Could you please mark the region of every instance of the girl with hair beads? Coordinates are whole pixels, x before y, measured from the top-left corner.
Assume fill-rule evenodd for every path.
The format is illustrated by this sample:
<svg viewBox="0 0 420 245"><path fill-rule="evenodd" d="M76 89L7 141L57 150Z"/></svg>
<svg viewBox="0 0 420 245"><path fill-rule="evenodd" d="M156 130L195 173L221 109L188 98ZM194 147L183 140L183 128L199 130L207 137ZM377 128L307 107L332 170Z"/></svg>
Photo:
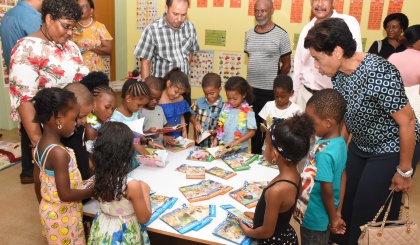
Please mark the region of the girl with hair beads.
<svg viewBox="0 0 420 245"><path fill-rule="evenodd" d="M258 244L298 244L298 238L294 230L289 223L295 208L301 185L300 175L296 167L299 161L307 155L310 145L310 139L314 132L312 120L305 114L301 115L295 115L287 119L275 119L269 133L266 134L266 141L265 158L274 165L278 165L280 174L274 178L264 190L258 203L255 209L255 213L245 212L246 215L254 220L254 227L250 228L238 220L239 223L246 236L258 239Z"/></svg>
<svg viewBox="0 0 420 245"><path fill-rule="evenodd" d="M66 244L85 244L84 231L82 221L82 204L80 200L90 198L93 194L93 188L84 189L80 172L77 167L76 159L72 149L64 147L60 141L60 137L70 137L74 132L77 118L80 108L73 93L69 91L57 88L46 88L41 90L33 97L35 112L36 112L34 121L43 125L43 134L41 139L36 145L33 155L34 163L40 168L41 193L42 199L39 206L39 212L46 237L49 244L57 243Z"/></svg>
<svg viewBox="0 0 420 245"><path fill-rule="evenodd" d="M189 106L187 102L182 95L190 90L190 85L188 81L188 76L179 69L181 68L174 68L167 73L163 79L165 83L166 87L162 94L159 104L163 110L168 124L172 125L176 125L181 123L185 123L185 119L184 114L190 112ZM166 134L175 138L176 138L182 135L183 138L187 138L187 131L186 127L182 127L182 132L177 131L168 133Z"/></svg>
<svg viewBox="0 0 420 245"><path fill-rule="evenodd" d="M254 96L252 92L252 88L244 78L237 76L233 76L228 79L225 85L226 94L228 101L223 106L219 119L217 129L217 135L212 144L212 148L218 144L228 147L240 146L240 152L248 152L248 140L254 136L257 127L256 125L255 114L253 110L248 104L254 101Z"/></svg>
<svg viewBox="0 0 420 245"><path fill-rule="evenodd" d="M131 160L134 154L134 150L132 146L133 133L125 124L118 122L109 122L102 127L94 144L94 151L93 155L95 171L94 196L99 201L100 209L92 223L88 244L150 244L146 229L142 224L147 223L151 217L150 188L147 183L133 179L129 174L131 167Z"/></svg>

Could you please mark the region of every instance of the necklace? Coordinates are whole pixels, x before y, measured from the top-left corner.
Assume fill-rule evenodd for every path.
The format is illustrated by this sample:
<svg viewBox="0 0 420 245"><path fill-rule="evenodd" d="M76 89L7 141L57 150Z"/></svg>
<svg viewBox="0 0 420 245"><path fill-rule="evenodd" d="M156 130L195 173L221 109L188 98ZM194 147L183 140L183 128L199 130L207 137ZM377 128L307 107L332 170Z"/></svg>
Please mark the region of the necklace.
<svg viewBox="0 0 420 245"><path fill-rule="evenodd" d="M280 115L277 114L277 110L275 110L275 114L276 118L281 118L287 113L289 108L290 108L291 102L290 100L288 106L284 109L277 109L279 110L283 110L284 112Z"/></svg>
<svg viewBox="0 0 420 245"><path fill-rule="evenodd" d="M79 21L77 22L81 27L86 28L92 24L93 20L92 16L90 19L90 22L86 25L81 24Z"/></svg>
<svg viewBox="0 0 420 245"><path fill-rule="evenodd" d="M236 130L234 133L234 139L236 140L242 137L246 126L247 113L249 110L249 104L245 101L243 102L242 102L240 106L240 110L241 110L238 115L238 120L236 128ZM219 144L224 144L223 139L225 135L224 128L223 128L226 121L230 112L233 108L231 104L227 103L223 106L218 122L218 125L216 130L217 132L217 136L216 136L219 141Z"/></svg>
<svg viewBox="0 0 420 245"><path fill-rule="evenodd" d="M41 34L42 33L47 40L52 43L59 49L63 51L65 49L64 45L60 44L58 44L54 41L49 38L44 32L42 28L42 24L40 27Z"/></svg>

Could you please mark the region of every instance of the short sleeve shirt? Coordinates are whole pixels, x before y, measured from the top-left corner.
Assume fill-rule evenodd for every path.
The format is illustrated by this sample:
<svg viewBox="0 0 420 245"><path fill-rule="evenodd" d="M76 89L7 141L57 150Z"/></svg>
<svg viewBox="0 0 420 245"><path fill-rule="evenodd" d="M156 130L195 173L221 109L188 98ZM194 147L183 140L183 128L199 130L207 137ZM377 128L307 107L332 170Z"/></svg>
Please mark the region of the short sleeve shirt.
<svg viewBox="0 0 420 245"><path fill-rule="evenodd" d="M397 122L390 115L400 110L407 105L408 101L404 89L402 79L399 72L396 67L380 56L375 56L368 53L353 73L348 76L339 71L333 78L333 87L343 95L347 103L346 107L345 120L349 133L352 133L352 140L361 151L376 154L400 152L399 129ZM416 119L416 141L420 142L420 125Z"/></svg>
<svg viewBox="0 0 420 245"><path fill-rule="evenodd" d="M138 117L140 118L144 117L145 118L143 126L143 130L146 131L153 127L157 128L161 128L168 123L167 122L167 121L164 113L162 107L158 106L157 104L154 110L149 110L143 107L139 112ZM159 144L163 145L163 136L162 134L158 134L157 138L154 139L155 142Z"/></svg>

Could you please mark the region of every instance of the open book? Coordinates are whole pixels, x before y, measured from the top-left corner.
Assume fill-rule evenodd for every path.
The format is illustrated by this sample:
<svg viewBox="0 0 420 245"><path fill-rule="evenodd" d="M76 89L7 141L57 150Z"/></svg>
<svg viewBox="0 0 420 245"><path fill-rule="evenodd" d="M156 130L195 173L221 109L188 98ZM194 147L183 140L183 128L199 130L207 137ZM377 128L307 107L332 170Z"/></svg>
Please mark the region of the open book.
<svg viewBox="0 0 420 245"><path fill-rule="evenodd" d="M144 133L143 131L144 117L133 121L125 122L126 125L133 131L135 138L137 138L143 136L148 136L158 134L158 132L150 133Z"/></svg>
<svg viewBox="0 0 420 245"><path fill-rule="evenodd" d="M179 123L181 124L178 124L174 126L170 126L157 129L157 131L159 131L163 133L167 133L175 131L179 129L187 126L189 124L183 123Z"/></svg>
<svg viewBox="0 0 420 245"><path fill-rule="evenodd" d="M152 155L135 155L135 158L138 163L145 166L162 167L166 167L166 166L168 163L167 159L168 155L168 152L165 150L153 150L151 154Z"/></svg>
<svg viewBox="0 0 420 245"><path fill-rule="evenodd" d="M268 185L268 181L257 181L251 182L245 181L244 186L236 190L230 192L229 195L237 201L247 207L247 208L251 208L256 206L262 194L264 188Z"/></svg>
<svg viewBox="0 0 420 245"><path fill-rule="evenodd" d="M222 223L218 225L212 233L214 235L227 240L236 244L244 245L248 245L252 243L253 239L245 236L240 226L239 225L237 220L228 216Z"/></svg>
<svg viewBox="0 0 420 245"><path fill-rule="evenodd" d="M206 131L200 133L197 138L197 143L199 144L206 139L211 136L211 133L210 132L206 130Z"/></svg>
<svg viewBox="0 0 420 245"><path fill-rule="evenodd" d="M230 204L226 204L228 205L220 205L221 208L227 211L229 216L233 218L238 218L245 224L250 227L253 227L253 220L249 217L245 215L242 211L236 208L232 205Z"/></svg>
<svg viewBox="0 0 420 245"><path fill-rule="evenodd" d="M235 152L240 147L229 147L229 148L222 146L217 146L215 147L207 148L206 150L216 159L218 159L222 157L223 156L231 154Z"/></svg>
<svg viewBox="0 0 420 245"><path fill-rule="evenodd" d="M191 146L194 146L195 144L195 142L194 141L187 138L182 138L184 137L180 136L176 138L175 139L176 143L172 145L169 145L165 146L167 150L174 152L177 152L185 149Z"/></svg>

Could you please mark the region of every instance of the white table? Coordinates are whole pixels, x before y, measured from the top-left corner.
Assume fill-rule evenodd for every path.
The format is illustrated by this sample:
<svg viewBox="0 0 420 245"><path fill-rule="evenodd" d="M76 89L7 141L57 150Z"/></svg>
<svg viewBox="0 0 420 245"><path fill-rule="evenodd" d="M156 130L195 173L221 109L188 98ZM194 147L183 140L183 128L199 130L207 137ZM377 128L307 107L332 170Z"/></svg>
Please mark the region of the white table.
<svg viewBox="0 0 420 245"><path fill-rule="evenodd" d="M215 166L228 170L231 170L221 159L210 162L190 161L185 159L189 152L196 147L194 147L175 153L170 152L168 158L169 164L164 168L141 166L132 171L131 175L135 178L144 181L149 184L152 190L156 191L157 194L179 198L171 210L179 207L184 203L189 203L178 188L181 186L197 183L202 180L186 179L185 174L175 170L178 166L185 163L191 165L204 166L208 169ZM216 217L214 217L212 222L198 231L192 230L182 235L158 218L148 226L147 230L153 232L188 240L209 244L233 244L228 241L213 235L212 232L226 217L227 213L219 206L225 204L230 204L243 211L252 211L256 208L248 209L244 206L235 200L226 193L226 194L212 198L208 200L193 203L195 204L216 204ZM237 171L237 175L227 180L222 179L206 173L206 179L210 179L231 186L235 190L243 186L244 181L270 181L279 173L278 170L259 165L256 160L249 170ZM92 200L84 205L83 209L86 216L94 216L99 208L97 200ZM165 213L170 211L166 209Z"/></svg>

